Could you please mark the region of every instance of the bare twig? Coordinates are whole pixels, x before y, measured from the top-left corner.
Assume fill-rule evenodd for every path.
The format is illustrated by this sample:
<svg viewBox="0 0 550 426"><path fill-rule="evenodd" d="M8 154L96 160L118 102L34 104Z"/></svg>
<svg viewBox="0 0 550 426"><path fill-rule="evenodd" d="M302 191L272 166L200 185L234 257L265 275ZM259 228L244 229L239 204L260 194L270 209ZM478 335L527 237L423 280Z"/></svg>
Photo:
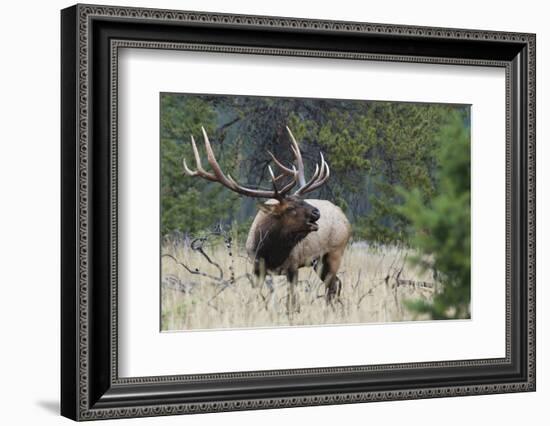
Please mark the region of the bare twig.
<svg viewBox="0 0 550 426"><path fill-rule="evenodd" d="M222 277L217 277L200 271L198 268L192 269L180 261L174 256L170 254L164 253L166 254L162 254L162 257L167 257L171 259L178 265L182 267L188 272L191 274L198 275L215 280L215 281L219 281L224 278Z"/></svg>
<svg viewBox="0 0 550 426"><path fill-rule="evenodd" d="M217 279L222 280L223 280L223 271L219 264L213 261L206 253L203 249L203 245L207 240L207 236L204 237L196 238L191 242L191 246L192 250L200 253L207 261L209 263L217 268L220 274L219 278Z"/></svg>
<svg viewBox="0 0 550 426"><path fill-rule="evenodd" d="M227 284L223 286L208 300L207 304L210 305L212 301L216 298L224 291L231 286L228 284Z"/></svg>
<svg viewBox="0 0 550 426"><path fill-rule="evenodd" d="M360 283L361 275L362 271L363 270L359 269L357 278L356 283L352 286L353 290L356 290Z"/></svg>

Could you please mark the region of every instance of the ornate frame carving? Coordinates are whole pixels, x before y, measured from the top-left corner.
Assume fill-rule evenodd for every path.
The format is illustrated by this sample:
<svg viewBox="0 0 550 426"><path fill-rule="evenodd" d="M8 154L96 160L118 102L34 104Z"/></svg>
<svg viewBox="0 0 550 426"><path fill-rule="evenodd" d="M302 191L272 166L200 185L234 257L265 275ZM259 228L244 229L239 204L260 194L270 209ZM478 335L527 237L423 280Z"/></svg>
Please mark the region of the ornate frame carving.
<svg viewBox="0 0 550 426"><path fill-rule="evenodd" d="M330 404L526 391L534 391L535 385L535 36L531 34L346 22L83 5L77 5L62 11L62 149L62 208L64 216L62 238L62 415L81 420ZM118 51L120 47L193 50L374 60L496 66L506 68L507 177L506 248L506 358L443 362L212 374L204 375L119 378L117 372L117 125L117 87ZM208 41L184 41L170 38L173 33L159 34L159 41L134 38L135 33L125 32L124 25L132 22L155 34L168 25L194 30L214 27L232 31L274 32L295 37L312 32L330 37L342 36L352 41L359 37L377 41L371 50L329 49L272 46L224 45ZM163 392L163 387L193 385L208 388L236 379L250 381L251 386L269 386L269 380L282 377L298 383L306 377L320 381L312 392L296 392L289 383L286 394L273 387L272 396L265 398L241 397L247 393L218 395L214 400L191 395L169 400ZM335 375L353 380L376 373L393 372L398 384L400 371L430 371L434 378L431 386L405 386L401 384L379 390L372 382L338 391L322 391ZM485 379L465 385L453 384L444 375L456 368L466 372L489 366L504 369L512 380ZM442 56L426 54L437 43L455 47L455 52L464 52L463 45L475 51L461 56ZM106 154L110 158L103 170L108 170L108 182L99 181L89 158L104 159ZM108 271L97 272L95 252L99 243L110 254ZM417 55L389 52L385 41L398 41L407 46L419 46ZM100 224L108 227L109 238L97 237L94 225L97 211L102 213ZM104 133L96 130L100 119L110 122ZM138 385L149 397L138 397L133 393ZM108 189L108 197L103 200L95 188ZM97 275L109 276L107 283L99 283ZM105 304L109 309L98 312L97 303ZM107 46L102 31L109 33ZM100 99L107 98L108 105L102 105Z"/></svg>

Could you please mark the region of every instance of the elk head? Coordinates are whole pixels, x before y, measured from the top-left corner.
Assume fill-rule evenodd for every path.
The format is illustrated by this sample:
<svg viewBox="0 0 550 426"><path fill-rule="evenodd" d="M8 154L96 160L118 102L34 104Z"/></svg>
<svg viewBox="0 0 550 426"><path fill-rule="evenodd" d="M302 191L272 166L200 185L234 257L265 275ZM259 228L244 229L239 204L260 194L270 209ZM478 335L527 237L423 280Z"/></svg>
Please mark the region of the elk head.
<svg viewBox="0 0 550 426"><path fill-rule="evenodd" d="M229 174L224 174L216 159L204 127L202 130L207 157L212 172L206 171L202 166L200 155L193 136L191 136L191 142L196 164L196 170L190 170L184 158L183 167L188 176L197 176L213 182L218 182L234 192L250 197L269 199L264 203L259 205L260 213L264 215L254 231L257 235L258 254L266 253L265 257L273 260L267 262L270 267L280 263L294 246L311 232L317 231L320 212L317 208L303 200L302 196L318 188L326 182L330 175L329 167L320 152L320 166L316 164L314 173L310 179L306 181L303 161L298 144L289 128L287 127L291 142L290 146L295 162L288 168L269 151L271 158L281 172L277 177L270 165L268 168L273 190L251 188L241 185ZM290 195L291 190L297 186L299 187ZM275 259L273 252L278 254Z"/></svg>

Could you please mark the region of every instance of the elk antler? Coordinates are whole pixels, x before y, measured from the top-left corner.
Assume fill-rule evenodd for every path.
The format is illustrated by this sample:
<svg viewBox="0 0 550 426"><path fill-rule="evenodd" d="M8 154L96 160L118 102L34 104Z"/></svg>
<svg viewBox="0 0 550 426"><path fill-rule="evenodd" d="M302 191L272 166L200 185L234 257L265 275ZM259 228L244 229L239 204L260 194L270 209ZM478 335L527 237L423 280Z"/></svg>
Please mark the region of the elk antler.
<svg viewBox="0 0 550 426"><path fill-rule="evenodd" d="M316 164L314 173L310 180L306 182L305 177L304 165L299 146L294 136L288 126L286 128L289 134L291 141L291 149L294 155L298 173L299 188L293 193L296 195L301 196L318 188L326 182L330 175L330 170L328 165L325 161L322 153L320 151L321 165ZM272 154L271 155L278 166L284 168L286 172L291 171L278 162Z"/></svg>
<svg viewBox="0 0 550 426"><path fill-rule="evenodd" d="M256 189L248 188L236 182L229 174L225 175L222 171L216 159L204 127L201 127L207 154L207 159L212 169L213 173L207 171L203 169L198 149L192 135L191 142L196 164L196 170L192 170L188 167L184 157L183 162L183 167L186 173L190 176L198 176L213 182L218 182L233 191L240 194L252 197L281 199L295 186L299 178L299 173L293 165L291 169L284 166L270 153L275 162L282 169L282 174L276 177L269 165L268 167L272 182L273 190ZM291 180L281 188L277 188L277 182L285 176L290 176Z"/></svg>

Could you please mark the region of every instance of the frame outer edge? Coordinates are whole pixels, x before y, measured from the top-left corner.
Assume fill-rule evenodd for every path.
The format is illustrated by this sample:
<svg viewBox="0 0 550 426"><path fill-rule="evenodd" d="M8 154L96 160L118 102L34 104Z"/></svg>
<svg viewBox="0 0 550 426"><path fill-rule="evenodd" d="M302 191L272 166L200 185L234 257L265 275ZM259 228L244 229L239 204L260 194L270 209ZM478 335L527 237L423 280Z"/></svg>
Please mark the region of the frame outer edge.
<svg viewBox="0 0 550 426"><path fill-rule="evenodd" d="M77 93L77 62L78 50L77 7L73 6L62 10L60 15L61 21L61 94L61 119L60 123L61 131L61 198L61 307L61 399L60 410L61 414L74 420L78 419L78 400L77 396L79 384L77 371L78 367L78 309L77 296L78 290L77 272L78 264L76 242L77 222L76 211L77 205L76 201L77 197L76 169L77 159L76 143L77 115L76 111Z"/></svg>
<svg viewBox="0 0 550 426"><path fill-rule="evenodd" d="M536 391L536 34L529 34L527 46L528 66L528 103L527 107L528 133L528 156L527 160L528 174L528 191L527 195L528 211L528 274L527 278L528 294L528 344L532 349L528 354L528 380L532 391Z"/></svg>
<svg viewBox="0 0 550 426"><path fill-rule="evenodd" d="M77 247L77 266L76 313L73 319L77 327L74 343L75 353L78 357L74 368L76 379L74 386L76 395L75 420L85 420L119 417L134 417L201 412L214 412L234 410L275 408L374 401L425 398L525 391L534 390L535 376L534 295L535 275L534 245L535 207L534 181L535 113L535 38L534 34L487 31L328 21L322 20L220 14L204 12L192 12L90 5L79 5L69 8L76 12L75 26L76 36L75 67L77 113L76 138L78 150L72 160L76 162L75 180L77 201L72 208L77 218ZM89 407L88 383L89 365L88 346L89 342L88 315L88 240L89 236L88 207L88 138L89 134L88 109L88 90L89 78L88 49L90 45L88 19L93 16L111 18L186 22L267 28L314 29L335 32L381 33L387 36L395 33L423 38L461 39L516 42L528 46L528 105L526 111L528 115L528 176L527 195L529 228L528 253L528 283L526 283L529 311L527 315L529 319L527 343L528 364L527 369L529 375L526 381L501 383L492 385L452 386L445 388L411 389L399 391L375 392L348 394L333 394L299 397L287 397L239 401L220 401L198 404L168 404L130 408L94 409ZM64 265L62 269L66 269L67 257L63 256ZM62 189L68 187L64 180ZM68 124L62 122L63 130ZM66 113L65 104L62 111Z"/></svg>
<svg viewBox="0 0 550 426"><path fill-rule="evenodd" d="M90 75L89 76L90 58L89 50L91 43L88 24L88 12L85 5L77 4L77 15L75 24L78 37L77 46L77 100L78 116L76 142L78 148L77 161L78 201L78 208L76 213L78 217L78 260L79 264L78 273L78 304L77 311L79 342L78 353L79 361L77 365L78 382L77 391L77 421L90 419L89 397L89 381L90 367L88 346L90 341L88 318L89 301L88 294L88 273L89 249L88 245L89 221L88 215L90 194L89 189L88 157L89 153L88 142L90 101L89 97Z"/></svg>

